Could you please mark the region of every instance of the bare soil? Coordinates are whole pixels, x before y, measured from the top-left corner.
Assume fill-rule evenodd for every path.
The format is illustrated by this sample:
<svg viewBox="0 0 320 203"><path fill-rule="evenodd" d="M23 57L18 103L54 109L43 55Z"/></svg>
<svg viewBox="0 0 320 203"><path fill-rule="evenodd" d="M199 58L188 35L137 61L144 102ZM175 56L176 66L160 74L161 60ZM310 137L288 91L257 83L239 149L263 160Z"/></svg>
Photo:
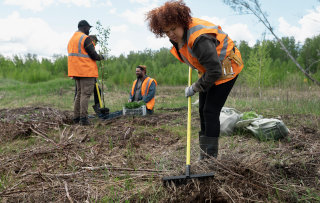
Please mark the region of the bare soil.
<svg viewBox="0 0 320 203"><path fill-rule="evenodd" d="M72 112L46 107L26 107L15 109L0 109L0 201L5 202L69 202L122 201L191 202L295 202L301 201L312 202L320 201L320 133L317 122L312 125L305 125L301 119L301 115L281 115L282 120L290 125L290 135L284 140L272 142L261 142L249 135L245 134L228 137L221 137L219 155L217 159L211 159L205 162L195 162L198 154L198 143L195 136L192 145L192 173L199 174L211 172L215 172L215 177L202 180L190 180L181 185L169 184L162 184L161 178L165 176L181 175L185 173L185 138L176 132L178 126L185 128L186 108L168 109L162 109L154 115L143 117L124 117L105 121L93 118L93 126L72 125ZM192 121L198 125L199 118L195 116ZM28 145L21 145L21 142L32 143ZM298 118L301 122L294 127ZM311 118L305 115L306 120Z"/></svg>

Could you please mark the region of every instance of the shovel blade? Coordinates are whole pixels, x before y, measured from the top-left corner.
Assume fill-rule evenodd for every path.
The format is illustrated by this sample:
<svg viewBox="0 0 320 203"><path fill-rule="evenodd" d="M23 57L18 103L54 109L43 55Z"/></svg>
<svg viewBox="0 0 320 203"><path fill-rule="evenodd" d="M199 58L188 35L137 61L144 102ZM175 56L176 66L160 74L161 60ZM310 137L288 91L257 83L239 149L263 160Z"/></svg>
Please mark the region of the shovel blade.
<svg viewBox="0 0 320 203"><path fill-rule="evenodd" d="M101 108L99 109L101 114L105 115L109 114L109 108Z"/></svg>

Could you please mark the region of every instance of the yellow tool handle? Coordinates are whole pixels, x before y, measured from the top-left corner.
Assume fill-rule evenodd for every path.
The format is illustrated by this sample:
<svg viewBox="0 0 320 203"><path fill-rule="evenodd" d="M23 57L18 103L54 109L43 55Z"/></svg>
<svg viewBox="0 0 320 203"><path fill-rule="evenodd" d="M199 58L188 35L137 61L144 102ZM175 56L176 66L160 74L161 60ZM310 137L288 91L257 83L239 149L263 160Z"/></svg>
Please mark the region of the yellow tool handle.
<svg viewBox="0 0 320 203"><path fill-rule="evenodd" d="M96 85L96 88L98 96L100 107L101 108L103 108L101 100L100 93L98 85L98 83L94 84Z"/></svg>
<svg viewBox="0 0 320 203"><path fill-rule="evenodd" d="M187 127L187 142L186 159L186 165L190 165L191 148L191 96L189 96L188 99L188 110ZM192 69L193 68L189 67L189 73L188 82L188 86L191 86L192 76Z"/></svg>

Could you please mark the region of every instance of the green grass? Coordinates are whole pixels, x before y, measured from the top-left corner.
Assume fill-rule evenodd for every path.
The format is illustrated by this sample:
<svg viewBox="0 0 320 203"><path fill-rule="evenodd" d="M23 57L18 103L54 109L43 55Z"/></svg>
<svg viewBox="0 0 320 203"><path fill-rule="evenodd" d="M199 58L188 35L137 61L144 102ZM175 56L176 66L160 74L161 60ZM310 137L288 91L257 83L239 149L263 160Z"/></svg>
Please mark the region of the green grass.
<svg viewBox="0 0 320 203"><path fill-rule="evenodd" d="M2 108L15 108L34 105L52 105L59 108L64 109L69 109L72 105L72 92L74 81L70 79L58 79L52 80L45 82L33 83L33 84L14 81L15 80L1 79L0 82L0 94L1 100L0 104Z"/></svg>
<svg viewBox="0 0 320 203"><path fill-rule="evenodd" d="M29 147L32 146L38 145L41 141L42 142L41 140L34 138L36 137L30 137L32 138L24 139L17 139L11 142L9 142L4 145L1 144L0 147L0 154L12 153L16 153L20 152Z"/></svg>
<svg viewBox="0 0 320 203"><path fill-rule="evenodd" d="M320 104L319 99L320 95L318 87L306 88L301 90L289 89L279 90L270 88L262 90L262 96L260 99L254 88L242 88L239 92L239 86L236 84L225 105L226 106L235 108L241 111L254 111L261 115L274 116L288 114L309 114L317 116L320 115ZM3 108L14 108L39 105L44 106L50 106L66 110L73 110L74 86L74 80L67 78L59 78L49 81L30 84L7 79L0 79L0 106ZM162 108L178 108L187 106L187 101L184 96L184 86L169 86L159 85L157 89L155 110ZM105 105L113 111L120 110L128 100L131 85L124 85L118 86L112 85L104 87L104 97ZM198 93L191 99L194 103L198 98ZM91 96L89 106L93 105L93 96ZM88 110L92 113L92 107Z"/></svg>
<svg viewBox="0 0 320 203"><path fill-rule="evenodd" d="M228 99L225 106L231 106L241 111L254 111L259 114L269 115L274 116L286 114L309 114L319 116L320 114L320 105L319 100L320 96L319 87L314 86L312 87L306 87L299 89L295 88L297 87L283 89L279 88L266 88L261 90L261 99L255 87L251 87L241 88L236 84L234 89L232 91L231 95Z"/></svg>

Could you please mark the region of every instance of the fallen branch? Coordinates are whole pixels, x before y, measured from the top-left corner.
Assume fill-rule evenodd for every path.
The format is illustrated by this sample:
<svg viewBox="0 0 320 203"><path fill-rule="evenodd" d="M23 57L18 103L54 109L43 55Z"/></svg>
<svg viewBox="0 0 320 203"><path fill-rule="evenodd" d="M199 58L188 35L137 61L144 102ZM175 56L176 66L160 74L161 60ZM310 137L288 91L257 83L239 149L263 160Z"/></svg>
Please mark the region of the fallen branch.
<svg viewBox="0 0 320 203"><path fill-rule="evenodd" d="M70 202L71 203L73 203L73 201L69 193L67 183L66 181L63 181L64 183L66 194L67 197Z"/></svg>
<svg viewBox="0 0 320 203"><path fill-rule="evenodd" d="M72 177L80 174L84 172L85 171L81 171L77 172L64 174L52 174L48 173L34 172L30 172L22 175L21 177L23 177L31 175L42 175L50 177L62 177L60 178Z"/></svg>
<svg viewBox="0 0 320 203"><path fill-rule="evenodd" d="M131 171L135 171L139 172L137 171L150 172L171 172L167 170L163 170L147 169L136 169L128 168L114 167L105 165L105 166L89 167L82 167L82 169L89 170L104 170L102 169L114 170Z"/></svg>
<svg viewBox="0 0 320 203"><path fill-rule="evenodd" d="M38 135L43 138L48 142L50 142L56 145L58 144L51 139L45 135L35 130L34 128L30 127L31 130Z"/></svg>
<svg viewBox="0 0 320 203"><path fill-rule="evenodd" d="M89 135L90 134L86 134L80 141L80 143L81 143L85 142Z"/></svg>
<svg viewBox="0 0 320 203"><path fill-rule="evenodd" d="M21 177L23 177L31 175L42 175L50 177L57 177L64 178L76 176L80 174L85 172L87 170L93 171L98 170L102 170L106 169L111 170L128 171L145 172L154 172L158 173L165 172L171 172L166 170L160 171L162 170L146 169L140 169L124 168L108 166L99 166L97 167L81 167L82 171L74 172L75 173L57 174L46 173L36 172L31 172L21 175Z"/></svg>

